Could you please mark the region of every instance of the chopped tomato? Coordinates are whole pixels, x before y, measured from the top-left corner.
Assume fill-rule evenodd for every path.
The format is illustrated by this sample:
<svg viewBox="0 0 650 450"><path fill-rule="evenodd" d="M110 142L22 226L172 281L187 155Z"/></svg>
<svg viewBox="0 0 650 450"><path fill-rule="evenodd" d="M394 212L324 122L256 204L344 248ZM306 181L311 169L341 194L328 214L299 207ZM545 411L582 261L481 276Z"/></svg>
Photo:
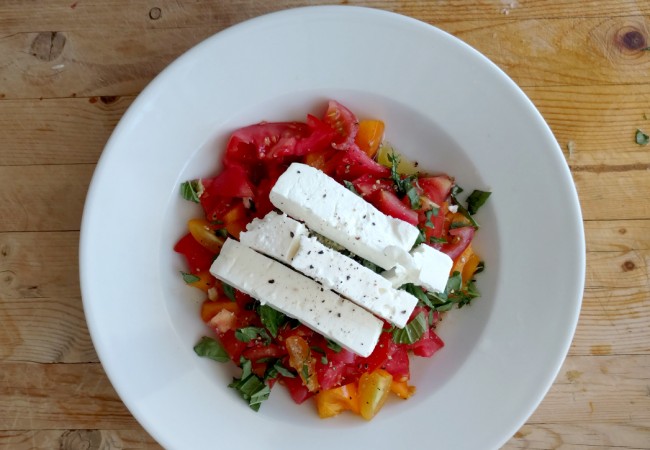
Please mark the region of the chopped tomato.
<svg viewBox="0 0 650 450"><path fill-rule="evenodd" d="M372 158L375 156L383 137L385 127L383 122L379 120L369 120L368 119L360 121L355 141L358 147L365 152L368 156Z"/></svg>
<svg viewBox="0 0 650 450"><path fill-rule="evenodd" d="M448 233L449 236L448 243L442 245L440 250L448 255L454 261L458 258L471 242L475 233L475 229L470 226L464 226L466 227L450 229Z"/></svg>
<svg viewBox="0 0 650 450"><path fill-rule="evenodd" d="M201 308L201 312L200 314L203 321L207 323L222 310L224 309L233 313L239 313L239 307L237 303L229 301L213 301L207 300L203 302Z"/></svg>
<svg viewBox="0 0 650 450"><path fill-rule="evenodd" d="M437 351L444 346L444 343L433 330L427 329L421 338L415 343L410 345L409 348L413 353L414 355L424 357L430 357Z"/></svg>
<svg viewBox="0 0 650 450"><path fill-rule="evenodd" d="M231 329L223 333L216 332L219 340L231 360L238 364L243 350L246 348L247 344L239 340L235 336L235 331Z"/></svg>
<svg viewBox="0 0 650 450"><path fill-rule="evenodd" d="M204 189L203 195L207 194L209 195L225 197L253 197L254 194L251 182L248 180L248 176L245 170L240 165L232 165L223 169L220 174L213 178L205 179L201 179Z"/></svg>
<svg viewBox="0 0 650 450"><path fill-rule="evenodd" d="M358 390L356 383L351 383L346 385L335 388L320 391L315 397L316 404L318 413L321 418L327 418L335 416L344 411L349 410L356 414L360 414Z"/></svg>
<svg viewBox="0 0 650 450"><path fill-rule="evenodd" d="M307 115L307 124L310 130L310 135L299 142L297 148L296 155L305 155L314 152L318 152L330 148L330 144L337 134L337 131L329 124L312 115Z"/></svg>
<svg viewBox="0 0 650 450"><path fill-rule="evenodd" d="M290 395L296 404L301 404L306 400L314 395L314 392L310 392L308 388L304 385L301 378L297 377L291 378L282 376L280 379L280 382L287 387Z"/></svg>
<svg viewBox="0 0 650 450"><path fill-rule="evenodd" d="M215 257L215 254L208 250L196 241L192 234L188 233L180 239L174 247L174 250L184 256L186 260L191 273L196 274L201 272L208 271Z"/></svg>
<svg viewBox="0 0 650 450"><path fill-rule="evenodd" d="M328 105L323 121L330 125L336 132L338 136L332 142L333 147L340 150L347 150L354 142L357 132L359 124L357 118L348 108L333 100L331 100Z"/></svg>
<svg viewBox="0 0 650 450"><path fill-rule="evenodd" d="M390 392L393 376L384 370L379 369L371 373L365 373L360 377L358 391L359 397L360 413L363 418L367 420L372 419L383 406Z"/></svg>
<svg viewBox="0 0 650 450"><path fill-rule="evenodd" d="M369 174L365 174L352 181L353 186L362 197L366 197L378 190L386 190L391 192L395 191L394 183L388 179L383 179Z"/></svg>
<svg viewBox="0 0 650 450"><path fill-rule="evenodd" d="M318 381L315 368L316 361L312 356L308 342L304 339L298 336L290 336L285 342L286 348L289 355L289 363L298 373L303 382L310 392L316 392L319 387Z"/></svg>
<svg viewBox="0 0 650 450"><path fill-rule="evenodd" d="M246 208L243 203L237 203L231 210L226 213L223 217L224 226L228 233L238 239L240 233L246 229L246 226L250 219L247 217Z"/></svg>
<svg viewBox="0 0 650 450"><path fill-rule="evenodd" d="M217 231L220 227L218 225L214 225L204 219L191 219L188 223L188 228L190 233L198 243L214 254L219 253L224 242L225 238L221 236L217 235Z"/></svg>
<svg viewBox="0 0 650 450"><path fill-rule="evenodd" d="M271 343L267 345L257 345L253 347L247 349L243 351L242 356L251 361L255 362L265 358L279 358L287 354L287 350L284 348L276 344Z"/></svg>
<svg viewBox="0 0 650 450"><path fill-rule="evenodd" d="M440 205L449 197L453 183L452 179L446 175L440 175L433 177L427 177L419 178L418 183L426 195L436 204Z"/></svg>
<svg viewBox="0 0 650 450"><path fill-rule="evenodd" d="M414 386L410 386L407 381L397 381L393 380L391 384L390 390L394 393L399 397L403 399L407 399L411 397L415 393L416 389Z"/></svg>
<svg viewBox="0 0 650 450"><path fill-rule="evenodd" d="M196 281L188 282L187 284L198 289L207 293L209 289L214 287L216 283L216 279L211 275L209 271L204 271L194 274L198 278Z"/></svg>
<svg viewBox="0 0 650 450"><path fill-rule="evenodd" d="M413 225L418 225L418 213L407 206L392 192L383 190L378 190L367 197L367 200L375 206L382 212L388 215L405 221Z"/></svg>
<svg viewBox="0 0 650 450"><path fill-rule="evenodd" d="M236 130L231 136L226 148L223 164L227 167L234 165L252 165L262 160L277 159L291 155L296 155L299 140L309 135L309 128L306 124L298 122L281 122L277 123L260 123Z"/></svg>
<svg viewBox="0 0 650 450"><path fill-rule="evenodd" d="M340 180L353 180L365 174L369 174L379 178L388 177L390 174L390 170L375 161L355 145L350 145L343 155L336 171L337 178Z"/></svg>
<svg viewBox="0 0 650 450"><path fill-rule="evenodd" d="M467 247L456 260L452 268L451 273L457 272L461 273L463 285L466 285L468 281L472 278L477 268L480 261L479 256L475 254L470 243Z"/></svg>

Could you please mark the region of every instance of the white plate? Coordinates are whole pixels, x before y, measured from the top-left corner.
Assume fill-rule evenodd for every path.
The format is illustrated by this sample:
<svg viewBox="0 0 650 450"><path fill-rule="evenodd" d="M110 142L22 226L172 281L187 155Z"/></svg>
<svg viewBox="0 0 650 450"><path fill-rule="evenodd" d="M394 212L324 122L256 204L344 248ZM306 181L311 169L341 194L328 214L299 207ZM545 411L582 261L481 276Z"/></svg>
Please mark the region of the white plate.
<svg viewBox="0 0 650 450"><path fill-rule="evenodd" d="M407 448L425 443L444 449L498 448L525 422L551 386L569 347L580 309L585 269L584 239L579 204L570 173L553 135L533 105L510 79L485 57L455 38L422 22L383 11L350 7L315 7L285 11L254 19L217 34L187 52L160 74L130 107L105 148L90 187L83 216L80 255L81 281L86 317L98 355L117 392L138 421L166 448L215 448L222 443L246 442L247 448L298 449L364 448L369 441L374 448ZM182 180L214 174L228 134L237 127L264 120L304 119L306 112L321 113L327 98L337 98L360 116L385 119L388 139L425 169L452 173L465 189L490 188L494 194L477 216L482 225L476 244L488 267L477 283L484 296L467 308L452 312L438 329L447 346L433 358L414 362L412 378L418 393L408 401L391 401L371 423L350 415L319 421L311 402L295 407L283 389L277 387L258 413L254 413L227 386L234 368L196 357L191 347L207 331L197 316L201 295L184 285L178 273L184 264L171 247L184 232L185 220L200 213L196 206L180 199L177 188Z"/></svg>

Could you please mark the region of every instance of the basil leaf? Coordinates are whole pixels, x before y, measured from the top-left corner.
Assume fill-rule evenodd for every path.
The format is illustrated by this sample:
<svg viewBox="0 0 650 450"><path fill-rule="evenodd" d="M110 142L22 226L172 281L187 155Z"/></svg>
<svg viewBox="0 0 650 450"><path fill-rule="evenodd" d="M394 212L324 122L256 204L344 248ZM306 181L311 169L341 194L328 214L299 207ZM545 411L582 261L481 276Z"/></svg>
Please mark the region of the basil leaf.
<svg viewBox="0 0 650 450"><path fill-rule="evenodd" d="M461 228L468 226L470 224L468 224L464 222L452 222L449 227L450 229Z"/></svg>
<svg viewBox="0 0 650 450"><path fill-rule="evenodd" d="M355 194L359 196L360 196L359 192L357 191L355 187L350 181L344 180L344 184L346 188Z"/></svg>
<svg viewBox="0 0 650 450"><path fill-rule="evenodd" d="M421 208L421 204L420 197L417 191L414 187L410 186L406 192L406 196L407 196L409 200L411 205L411 209L416 210L420 209Z"/></svg>
<svg viewBox="0 0 650 450"><path fill-rule="evenodd" d="M446 303L436 308L437 311L443 312L451 310L454 304L450 302L448 303Z"/></svg>
<svg viewBox="0 0 650 450"><path fill-rule="evenodd" d="M232 301L235 301L235 291L233 287L228 284L224 282L222 282L222 287L226 296Z"/></svg>
<svg viewBox="0 0 650 450"><path fill-rule="evenodd" d="M342 349L342 347L337 343L329 339L325 339L327 340L327 347L334 351L334 352L339 353Z"/></svg>
<svg viewBox="0 0 650 450"><path fill-rule="evenodd" d="M267 305L260 305L258 312L260 316L262 323L273 337L277 337L277 333L280 328L287 320L287 316L271 307Z"/></svg>
<svg viewBox="0 0 650 450"><path fill-rule="evenodd" d="M480 227L476 221L465 207L461 205L457 198L457 195L464 191L460 186L454 185L451 190L451 195L450 193L451 199L453 204L457 205L459 213L466 217L474 228L478 229Z"/></svg>
<svg viewBox="0 0 650 450"><path fill-rule="evenodd" d="M462 277L459 271L455 271L452 275L448 280L445 290L445 292L448 296L451 293L456 292L461 290L462 282Z"/></svg>
<svg viewBox="0 0 650 450"><path fill-rule="evenodd" d="M451 196L456 197L456 196L464 191L460 186L456 185L454 185L451 190Z"/></svg>
<svg viewBox="0 0 650 450"><path fill-rule="evenodd" d="M267 344L271 341L271 337L267 333L266 329L259 327L253 327L251 326L249 327L240 328L235 331L235 336L239 341L247 343L254 339L259 337L263 339L265 344Z"/></svg>
<svg viewBox="0 0 650 450"><path fill-rule="evenodd" d="M295 378L295 374L291 372L278 361L272 367L281 375L288 378Z"/></svg>
<svg viewBox="0 0 650 450"><path fill-rule="evenodd" d="M309 374L309 367L307 363L303 363L302 366L301 370L302 378L305 383L307 383L310 377Z"/></svg>
<svg viewBox="0 0 650 450"><path fill-rule="evenodd" d="M201 202L198 200L203 192L203 186L200 179L195 180L187 181L180 185L180 193L182 197L186 200L197 203Z"/></svg>
<svg viewBox="0 0 650 450"><path fill-rule="evenodd" d="M435 228L435 227L432 221L432 217L435 216L437 217L439 210L439 208L435 207L425 212L426 221L425 222L425 226L427 226L433 229Z"/></svg>
<svg viewBox="0 0 650 450"><path fill-rule="evenodd" d="M433 308L434 306L431 301L427 295L421 287L413 284L414 283L407 283L400 287L400 289L404 290L418 299L422 303L428 306Z"/></svg>
<svg viewBox="0 0 650 450"><path fill-rule="evenodd" d="M391 164L391 177L396 187L397 195L401 197L401 196L406 195L409 189L412 188L412 182L417 176L409 176L402 178L398 171L399 162L400 160L398 155L392 152L387 156Z"/></svg>
<svg viewBox="0 0 650 450"><path fill-rule="evenodd" d="M429 240L430 243L448 243L448 241L444 238L435 237L431 236Z"/></svg>
<svg viewBox="0 0 650 450"><path fill-rule="evenodd" d="M205 357L220 362L224 362L231 361L227 353L220 343L214 339L206 336L204 336L193 348L195 352L198 356Z"/></svg>
<svg viewBox="0 0 650 450"><path fill-rule="evenodd" d="M636 130L635 140L638 145L640 145L644 146L649 144L650 142L650 136L639 129Z"/></svg>
<svg viewBox="0 0 650 450"><path fill-rule="evenodd" d="M479 190L474 190L467 199L467 205L468 203L467 211L472 215L476 214L480 207L484 205L484 204L490 196L492 192L488 192Z"/></svg>
<svg viewBox="0 0 650 450"><path fill-rule="evenodd" d="M484 261L480 261L477 266L476 271L475 269L474 275L478 274L484 271L485 269L485 265Z"/></svg>
<svg viewBox="0 0 650 450"><path fill-rule="evenodd" d="M221 228L214 230L215 235L222 238L227 238L228 236L228 231L224 228Z"/></svg>
<svg viewBox="0 0 650 450"><path fill-rule="evenodd" d="M259 376L250 373L248 376L240 378L234 378L232 383L229 384L228 387L235 389L244 400L247 401L251 409L258 412L262 402L268 398L270 394L270 388Z"/></svg>
<svg viewBox="0 0 650 450"><path fill-rule="evenodd" d="M196 275L180 271L181 274L185 283L190 284L201 280L200 279L197 275L196 277Z"/></svg>
<svg viewBox="0 0 650 450"><path fill-rule="evenodd" d="M417 237L415 243L414 241L413 248L414 248L423 243L426 239L425 231L422 228L418 227L419 233Z"/></svg>
<svg viewBox="0 0 650 450"><path fill-rule="evenodd" d="M398 344L413 344L419 340L427 329L427 319L425 313L421 312L402 329L397 329L393 331L393 341Z"/></svg>

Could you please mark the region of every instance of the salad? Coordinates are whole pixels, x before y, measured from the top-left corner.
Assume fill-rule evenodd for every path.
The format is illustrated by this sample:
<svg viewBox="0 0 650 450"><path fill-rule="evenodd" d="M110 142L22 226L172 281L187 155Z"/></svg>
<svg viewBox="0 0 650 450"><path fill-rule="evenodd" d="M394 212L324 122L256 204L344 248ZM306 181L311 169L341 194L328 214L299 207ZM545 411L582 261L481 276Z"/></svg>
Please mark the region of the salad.
<svg viewBox="0 0 650 450"><path fill-rule="evenodd" d="M297 404L313 398L319 417L328 418L348 410L368 420L375 416L391 394L406 400L416 392L410 381L409 356L430 357L445 345L434 331L446 312L469 304L479 295L474 278L485 266L471 245L479 225L473 216L491 193L474 189L463 204L458 197L462 190L448 174L420 174L417 163L408 161L383 141L384 122L374 119L358 120L350 110L336 101L330 101L322 117L308 115L305 122L258 123L232 132L223 156L221 171L213 177L183 182L180 191L184 199L200 204L203 214L188 222L188 231L173 248L185 258L187 267L180 273L187 284L206 293L199 314L211 332L194 346L196 354L221 362L232 362L242 369L230 385L256 412L276 384L283 385Z"/></svg>

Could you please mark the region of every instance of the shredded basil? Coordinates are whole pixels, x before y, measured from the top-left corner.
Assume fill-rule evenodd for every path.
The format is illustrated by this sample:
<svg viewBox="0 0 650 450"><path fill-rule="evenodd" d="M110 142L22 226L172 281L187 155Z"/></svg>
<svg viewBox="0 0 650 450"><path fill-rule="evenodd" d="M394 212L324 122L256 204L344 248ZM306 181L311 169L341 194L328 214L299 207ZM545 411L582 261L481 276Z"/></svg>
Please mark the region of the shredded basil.
<svg viewBox="0 0 650 450"><path fill-rule="evenodd" d="M485 269L485 265L484 261L480 261L478 264L476 269L474 273L475 275L480 273L484 271Z"/></svg>
<svg viewBox="0 0 650 450"><path fill-rule="evenodd" d="M231 286L228 284L224 282L222 282L222 287L227 298L228 298L232 301L236 301L235 294L235 289Z"/></svg>
<svg viewBox="0 0 650 450"><path fill-rule="evenodd" d="M249 404L250 408L258 412L262 402L269 398L270 392L270 387L261 378L254 374L249 374L240 378L233 378L233 382L227 386L237 391L240 396Z"/></svg>
<svg viewBox="0 0 650 450"><path fill-rule="evenodd" d="M248 326L250 327L247 327L240 328L235 331L235 338L242 342L247 343L259 337L267 344L271 341L271 338L267 332L265 328Z"/></svg>
<svg viewBox="0 0 650 450"><path fill-rule="evenodd" d="M346 188L355 194L359 196L360 196L359 192L357 191L355 187L350 181L344 180L344 184Z"/></svg>
<svg viewBox="0 0 650 450"><path fill-rule="evenodd" d="M448 243L448 242L445 238L435 237L431 236L429 240L430 243Z"/></svg>
<svg viewBox="0 0 650 450"><path fill-rule="evenodd" d="M208 358L220 362L226 362L230 360L230 359L227 353L220 343L214 339L206 336L204 336L194 347L195 353L199 356Z"/></svg>
<svg viewBox="0 0 650 450"><path fill-rule="evenodd" d="M398 155L392 152L387 155L388 159L391 163L391 177L396 187L396 191L398 196L402 196L407 195L408 191L413 188L412 183L414 179L418 179L416 175L409 176L402 178L398 171L399 162L400 160Z"/></svg>
<svg viewBox="0 0 650 450"><path fill-rule="evenodd" d="M434 309L434 306L422 287L415 285L412 283L407 283L400 287L400 289L404 290L412 295L418 299L420 303L430 307Z"/></svg>
<svg viewBox="0 0 650 450"><path fill-rule="evenodd" d="M203 191L203 186L200 179L195 180L187 181L180 185L180 193L182 197L186 200L194 202L199 204L199 199Z"/></svg>
<svg viewBox="0 0 650 450"><path fill-rule="evenodd" d="M392 333L394 342L398 344L412 344L418 341L422 336L428 327L427 318L424 312L421 312L402 329L395 329Z"/></svg>
<svg viewBox="0 0 650 450"><path fill-rule="evenodd" d="M479 190L474 190L467 199L467 211L472 215L476 214L480 207L483 206L492 193L488 192Z"/></svg>
<svg viewBox="0 0 650 450"><path fill-rule="evenodd" d="M420 197L416 189L412 186L410 186L406 192L406 196L407 196L409 200L411 205L411 209L416 210L420 209L421 208L421 204Z"/></svg>
<svg viewBox="0 0 650 450"><path fill-rule="evenodd" d="M201 280L200 279L200 278L196 275L180 271L181 274L185 283L189 284L194 283Z"/></svg>
<svg viewBox="0 0 650 450"><path fill-rule="evenodd" d="M334 351L334 352L339 353L342 349L342 347L337 343L329 339L327 339L327 347Z"/></svg>
<svg viewBox="0 0 650 450"><path fill-rule="evenodd" d="M262 323L273 337L277 337L278 330L282 327L287 320L287 316L271 307L267 305L260 305L258 309L258 313L262 322Z"/></svg>
<svg viewBox="0 0 650 450"><path fill-rule="evenodd" d="M464 191L459 185L454 185L451 190L451 195L450 193L452 203L458 206L458 212L465 216L470 222L472 226L476 229L480 228L476 221L465 207L461 205L456 196Z"/></svg>
<svg viewBox="0 0 650 450"><path fill-rule="evenodd" d="M419 233L417 237L415 243L414 241L413 248L414 248L423 243L426 239L425 231L420 227L418 227Z"/></svg>
<svg viewBox="0 0 650 450"><path fill-rule="evenodd" d="M425 219L426 217L425 225L433 229L435 228L434 223L433 225L432 218L434 216L438 217L437 216L439 212L439 208L435 207L425 212Z"/></svg>

